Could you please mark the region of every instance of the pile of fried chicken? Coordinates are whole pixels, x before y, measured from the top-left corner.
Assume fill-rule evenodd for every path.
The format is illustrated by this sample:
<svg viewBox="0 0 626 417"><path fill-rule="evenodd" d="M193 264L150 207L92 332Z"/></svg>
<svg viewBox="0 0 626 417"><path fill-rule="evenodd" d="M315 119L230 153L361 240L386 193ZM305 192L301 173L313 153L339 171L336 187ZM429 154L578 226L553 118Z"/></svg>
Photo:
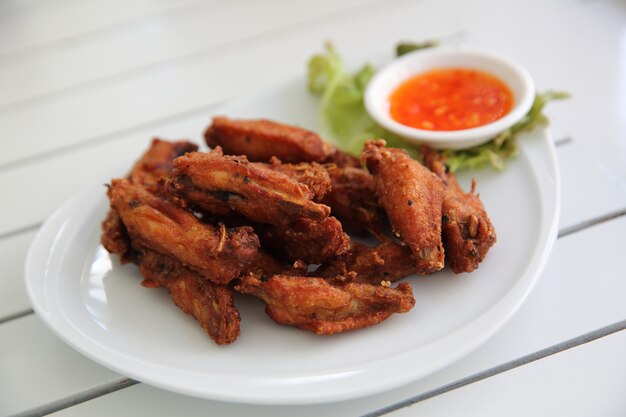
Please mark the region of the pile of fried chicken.
<svg viewBox="0 0 626 417"><path fill-rule="evenodd" d="M234 303L234 293L250 294L267 303L266 312L276 323L293 326L320 334L333 334L377 324L393 314L407 312L416 304L410 284L403 282L392 288L391 283L411 274L430 274L447 266L456 273L474 271L496 240L495 231L474 188L466 194L446 166L444 159L432 149L422 146L423 165L401 149L387 148L383 140L367 141L359 159L336 149L311 131L267 120L235 120L216 116L204 135L211 152L200 152L195 144L185 141L172 142L156 139L125 178L113 179L106 189L111 208L103 224L102 244L111 253L119 255L121 262L137 264L145 287L165 287L178 307L195 318L217 344L232 344L240 334L240 315ZM354 236L371 235L378 240L376 247L353 242L346 232Z"/></svg>

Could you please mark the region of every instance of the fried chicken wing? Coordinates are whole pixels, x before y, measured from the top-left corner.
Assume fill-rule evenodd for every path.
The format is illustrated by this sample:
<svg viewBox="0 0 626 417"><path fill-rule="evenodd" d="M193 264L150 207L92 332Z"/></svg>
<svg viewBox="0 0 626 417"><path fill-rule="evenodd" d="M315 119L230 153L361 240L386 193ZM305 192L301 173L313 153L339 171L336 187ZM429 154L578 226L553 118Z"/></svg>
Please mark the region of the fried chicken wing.
<svg viewBox="0 0 626 417"><path fill-rule="evenodd" d="M127 178L133 183L142 186L152 193L156 192L159 181L167 178L172 168L172 163L175 158L189 152L197 151L198 146L190 142L184 141L169 142L156 138L153 139L150 147L135 164Z"/></svg>
<svg viewBox="0 0 626 417"><path fill-rule="evenodd" d="M285 162L322 162L327 159L331 149L316 133L297 127L263 119L255 120L233 120L226 117L214 117L211 125L205 132L206 143L211 147L221 146L228 155L246 155L250 161L261 162L267 162L274 156Z"/></svg>
<svg viewBox="0 0 626 417"><path fill-rule="evenodd" d="M301 260L307 263L318 264L332 257L345 253L349 248L349 236L343 232L341 223L335 218L331 216L321 221L317 221L301 217L295 219L292 223L283 226L259 225L255 227L263 246L279 257L291 261Z"/></svg>
<svg viewBox="0 0 626 417"><path fill-rule="evenodd" d="M383 281L393 282L415 273L415 261L408 247L389 240L374 247L369 247L356 242L351 243L350 251L342 256L333 259L323 264L312 274L319 277L351 276L353 282L358 282L374 284L379 284Z"/></svg>
<svg viewBox="0 0 626 417"><path fill-rule="evenodd" d="M345 230L352 233L364 235L370 233L380 239L383 234L385 219L385 213L376 198L375 193L373 176L362 168L346 167L331 166L327 167L331 182L331 190L321 202L331 207L331 213L340 220Z"/></svg>
<svg viewBox="0 0 626 417"><path fill-rule="evenodd" d="M245 266L249 264L254 257L259 246L258 238L250 226L228 229L223 225L217 228L208 224L201 223L194 214L160 197L150 193L140 186L135 185L125 178L112 181L108 191L111 206L119 215L133 241L137 244L174 258L216 284L226 284L238 276Z"/></svg>
<svg viewBox="0 0 626 417"><path fill-rule="evenodd" d="M245 157L224 156L217 152L209 153L190 153L176 159L170 179L170 188L174 194L205 211L220 215L227 215L231 212L239 213L254 222L281 225L288 223L295 217L302 217L318 220L324 220L330 213L329 207L312 201L314 194L307 186L296 181L284 174L259 165L249 163Z"/></svg>
<svg viewBox="0 0 626 417"><path fill-rule="evenodd" d="M163 287L169 291L173 301L182 311L195 318L211 338L219 345L229 344L235 341L240 333L240 314L234 304L234 292L227 287L214 284L170 257L166 256L145 248L138 248L138 263L140 271L144 278L142 285L149 287Z"/></svg>
<svg viewBox="0 0 626 417"><path fill-rule="evenodd" d="M315 133L300 127L263 119L247 120L235 120L224 117L214 117L210 127L205 132L205 140L208 146L213 147L221 146L227 155L245 155L250 161L259 162L269 162L273 156L284 162L290 163L309 162L326 162L333 163L339 166L361 167L359 159L332 146Z"/></svg>
<svg viewBox="0 0 626 417"><path fill-rule="evenodd" d="M360 283L334 284L327 279L312 277L274 276L264 281L258 276L250 275L241 278L241 282L236 286L236 290L246 294L251 294L267 302L266 312L276 323L293 326L319 334L333 334L365 327L376 324L388 318L391 314L408 312L415 304L410 284L401 282L396 288Z"/></svg>
<svg viewBox="0 0 626 417"><path fill-rule="evenodd" d="M165 179L172 168L173 159L187 152L197 151L198 146L188 141L178 141L170 142L155 138L148 149L134 165L127 177L133 183L142 186L152 193L157 192L159 181ZM102 225L102 236L101 241L103 245L109 252L120 255L122 264L128 262L133 256L131 249L128 233L119 216L114 210L110 210Z"/></svg>
<svg viewBox="0 0 626 417"><path fill-rule="evenodd" d="M482 261L491 247L496 241L496 232L475 189L475 181L472 181L471 191L467 194L458 183L456 176L447 169L444 158L428 147L422 145L421 150L425 165L441 179L445 185L442 209L442 228L443 242L446 255L446 262L455 273L470 272L476 269Z"/></svg>
<svg viewBox="0 0 626 417"><path fill-rule="evenodd" d="M441 234L443 191L444 187L442 181L435 175L401 149L386 148L383 140L367 141L361 157L374 177L374 186L378 200L383 207L390 221L393 230L411 250L416 262L416 273L427 274L442 269L444 265L444 252Z"/></svg>

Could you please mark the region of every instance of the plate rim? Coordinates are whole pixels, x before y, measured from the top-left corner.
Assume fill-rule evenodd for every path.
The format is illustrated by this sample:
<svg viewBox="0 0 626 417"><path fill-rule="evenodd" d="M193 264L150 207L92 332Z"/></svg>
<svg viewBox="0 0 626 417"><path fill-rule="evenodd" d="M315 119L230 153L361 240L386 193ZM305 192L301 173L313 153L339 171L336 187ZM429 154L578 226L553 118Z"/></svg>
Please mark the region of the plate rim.
<svg viewBox="0 0 626 417"><path fill-rule="evenodd" d="M393 378L388 375L381 375L381 368L387 368L391 362L401 363L416 353L413 348L393 356L393 360L384 358L369 364L370 368L343 379L340 391L335 383L315 382L290 386L281 386L279 390L273 385L263 384L255 387L259 390L252 393L250 384L247 389L216 389L220 385L229 386L229 383L215 383L208 386L188 384L182 386L169 376L148 375L141 371L141 362L123 353L117 352L90 339L85 341L72 323L59 323L54 314L62 314L62 310L55 311L55 305L48 309L37 286L42 285L46 275L36 266L49 264L52 250L46 245L58 229L62 227L71 208L96 191L94 185L82 189L67 200L44 222L30 245L25 261L25 282L27 293L34 310L51 331L76 350L98 363L121 374L173 392L214 400L251 404L284 405L323 403L353 399L390 390L420 379L448 366L476 349L496 334L499 329L507 323L525 301L541 275L556 240L559 220L561 187L556 148L551 133L546 127L531 133L531 137L520 140L520 153L528 156L537 153L544 156L546 166L553 180L549 187L537 178L539 205L542 211L542 220L548 223L539 227L538 245L533 252L526 269L520 274L520 280L496 303L475 319L451 333L422 347L420 351L431 345L440 344L441 340L460 337L474 328L483 322L497 310L502 310L499 317L489 319L490 325L480 332L480 337L474 337L451 355L439 358L436 363L419 372L396 373ZM553 192L552 200L547 202L542 192L546 186ZM368 384L356 382L352 378L363 379L368 378ZM122 359L124 363L118 364L112 359ZM536 170L531 162L531 172L536 175ZM126 366L129 359L136 366ZM225 377L219 374L211 374L211 377ZM46 259L39 259L43 254Z"/></svg>

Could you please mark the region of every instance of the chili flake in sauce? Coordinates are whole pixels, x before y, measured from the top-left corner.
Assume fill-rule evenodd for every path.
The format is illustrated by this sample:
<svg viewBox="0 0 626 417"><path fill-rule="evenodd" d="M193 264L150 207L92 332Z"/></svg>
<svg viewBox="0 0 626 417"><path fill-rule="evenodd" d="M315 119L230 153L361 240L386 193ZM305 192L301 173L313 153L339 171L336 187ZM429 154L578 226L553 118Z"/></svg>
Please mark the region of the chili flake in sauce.
<svg viewBox="0 0 626 417"><path fill-rule="evenodd" d="M390 96L390 114L393 119L402 124L420 129L446 131L466 129L485 125L502 117L510 111L513 105L513 94L507 85L496 77L483 71L461 68L447 68L430 70L413 77L401 84Z"/></svg>

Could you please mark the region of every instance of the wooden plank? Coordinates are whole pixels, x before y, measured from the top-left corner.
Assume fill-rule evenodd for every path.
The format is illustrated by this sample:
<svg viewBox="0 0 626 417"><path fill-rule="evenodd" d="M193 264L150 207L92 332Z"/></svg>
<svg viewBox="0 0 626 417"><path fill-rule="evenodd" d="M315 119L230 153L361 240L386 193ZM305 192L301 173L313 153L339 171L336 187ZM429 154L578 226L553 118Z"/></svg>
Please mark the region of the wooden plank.
<svg viewBox="0 0 626 417"><path fill-rule="evenodd" d="M0 390L0 414L11 415L28 408L62 398L69 393L76 393L93 386L118 379L119 375L94 363L59 340L47 329L35 315L0 324L0 375L2 375L2 390Z"/></svg>
<svg viewBox="0 0 626 417"><path fill-rule="evenodd" d="M55 46L59 48L63 47L63 41L70 42L85 35L127 23L133 23L142 18L175 11L200 2L196 0L160 0L156 1L144 0L129 2L121 0L101 0L79 1L57 0L55 1L30 1L19 5L14 2L14 7L6 7L0 15L0 60L18 59L26 54L40 52L43 47ZM220 3L213 0L214 5Z"/></svg>
<svg viewBox="0 0 626 417"><path fill-rule="evenodd" d="M60 47L43 48L35 53L25 54L17 59L0 59L0 112L16 105L24 105L82 88L92 82L102 82L108 78L150 69L159 64L188 59L198 55L212 55L216 48L241 48L254 41L255 36L286 27L294 27L332 14L338 13L371 3L373 0L351 0L339 2L328 0L309 2L296 2L285 0L276 0L269 9L266 3L247 1L233 2L211 2L183 5L165 14L161 13L145 17L91 36L86 35L78 37Z"/></svg>
<svg viewBox="0 0 626 417"><path fill-rule="evenodd" d="M2 276L0 280L0 321L5 318L23 312L30 310L31 306L26 294L24 283L24 266L26 254L29 246L37 230L29 230L0 240L0 265L2 265Z"/></svg>
<svg viewBox="0 0 626 417"><path fill-rule="evenodd" d="M626 407L626 399L623 394L626 383L626 362L623 355L626 350L626 330L496 376L488 379L394 412L386 415L393 417L409 416L413 417L438 415L489 416L510 416L553 415L586 417L591 415L614 416L622 416Z"/></svg>

